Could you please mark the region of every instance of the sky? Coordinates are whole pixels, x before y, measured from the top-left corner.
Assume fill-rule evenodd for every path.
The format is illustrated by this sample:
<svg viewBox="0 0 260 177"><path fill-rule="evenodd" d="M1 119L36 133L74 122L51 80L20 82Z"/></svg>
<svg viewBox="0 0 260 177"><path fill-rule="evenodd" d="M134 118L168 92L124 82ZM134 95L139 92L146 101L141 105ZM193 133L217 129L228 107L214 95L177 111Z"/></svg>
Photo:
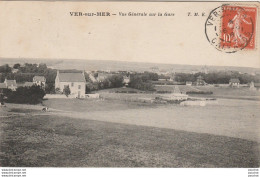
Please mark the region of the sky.
<svg viewBox="0 0 260 177"><path fill-rule="evenodd" d="M28 58L70 59L103 60L128 61L179 64L204 65L251 67L260 68L259 31L259 17L256 23L257 27L256 36L256 48L253 50L241 50L234 53L226 53L218 50L208 42L205 33L205 22L211 10L221 5L219 2L198 2L194 3L186 2L179 3L167 2L162 3L154 2L103 2L101 3L91 2L0 2L0 58ZM119 16L119 12L127 13L132 12L163 13L174 13L174 16L139 17L127 16ZM81 17L77 16L70 16L70 12L82 12L95 13L101 11L113 13L118 15L106 17L86 16ZM193 13L198 12L200 16L188 16L189 12ZM205 16L200 15L205 12Z"/></svg>

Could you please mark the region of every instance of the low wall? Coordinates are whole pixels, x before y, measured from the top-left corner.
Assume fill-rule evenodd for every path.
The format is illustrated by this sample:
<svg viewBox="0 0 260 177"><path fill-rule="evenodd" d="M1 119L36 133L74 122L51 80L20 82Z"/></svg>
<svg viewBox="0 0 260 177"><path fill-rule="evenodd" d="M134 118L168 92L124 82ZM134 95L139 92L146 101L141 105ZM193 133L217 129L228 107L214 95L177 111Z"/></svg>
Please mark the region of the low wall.
<svg viewBox="0 0 260 177"><path fill-rule="evenodd" d="M66 95L60 94L46 94L44 97L44 99L49 99L58 98L76 98L74 96L70 95L68 95L68 97Z"/></svg>
<svg viewBox="0 0 260 177"><path fill-rule="evenodd" d="M218 103L218 101L216 100L203 100L199 101L184 101L179 104L182 106L200 106L213 105L217 105Z"/></svg>
<svg viewBox="0 0 260 177"><path fill-rule="evenodd" d="M46 94L44 98L47 99L61 98L76 98L75 95L68 95L68 97L66 95L62 94ZM99 94L87 94L86 93L85 98L99 98Z"/></svg>
<svg viewBox="0 0 260 177"><path fill-rule="evenodd" d="M100 98L99 94L85 94L85 98Z"/></svg>

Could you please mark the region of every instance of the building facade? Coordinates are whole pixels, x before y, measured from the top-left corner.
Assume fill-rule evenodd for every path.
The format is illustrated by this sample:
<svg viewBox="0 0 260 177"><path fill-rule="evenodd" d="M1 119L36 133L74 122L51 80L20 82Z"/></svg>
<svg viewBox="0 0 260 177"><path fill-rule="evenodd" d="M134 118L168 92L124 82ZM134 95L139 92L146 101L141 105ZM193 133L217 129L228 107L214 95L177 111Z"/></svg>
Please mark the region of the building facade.
<svg viewBox="0 0 260 177"><path fill-rule="evenodd" d="M41 87L44 89L46 85L46 78L43 76L34 76L33 79L33 84Z"/></svg>
<svg viewBox="0 0 260 177"><path fill-rule="evenodd" d="M84 72L82 73L61 73L58 71L57 70L57 75L55 81L55 90L59 90L63 93L64 88L69 87L70 91L70 95L68 96L75 98L85 98L85 90L86 84Z"/></svg>
<svg viewBox="0 0 260 177"><path fill-rule="evenodd" d="M240 80L237 78L234 78L230 79L229 83L230 87L239 87L240 85Z"/></svg>

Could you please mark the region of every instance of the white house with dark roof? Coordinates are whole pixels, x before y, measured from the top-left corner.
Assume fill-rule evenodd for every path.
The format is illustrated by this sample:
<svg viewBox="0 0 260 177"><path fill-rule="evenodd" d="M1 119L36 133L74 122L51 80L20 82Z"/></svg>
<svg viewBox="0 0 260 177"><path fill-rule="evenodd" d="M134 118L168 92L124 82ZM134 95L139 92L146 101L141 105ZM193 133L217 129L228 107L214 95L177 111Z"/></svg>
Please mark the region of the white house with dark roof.
<svg viewBox="0 0 260 177"><path fill-rule="evenodd" d="M231 78L229 82L229 85L232 87L239 87L240 84L240 80L237 78Z"/></svg>
<svg viewBox="0 0 260 177"><path fill-rule="evenodd" d="M43 76L34 76L33 79L33 84L34 84L43 88L45 88L46 82L46 78Z"/></svg>
<svg viewBox="0 0 260 177"><path fill-rule="evenodd" d="M69 86L71 93L70 92L70 97L79 98L85 98L85 88L86 82L84 72L80 73L61 73L58 71L57 70L57 75L55 81L55 89L59 89L62 93L65 87Z"/></svg>

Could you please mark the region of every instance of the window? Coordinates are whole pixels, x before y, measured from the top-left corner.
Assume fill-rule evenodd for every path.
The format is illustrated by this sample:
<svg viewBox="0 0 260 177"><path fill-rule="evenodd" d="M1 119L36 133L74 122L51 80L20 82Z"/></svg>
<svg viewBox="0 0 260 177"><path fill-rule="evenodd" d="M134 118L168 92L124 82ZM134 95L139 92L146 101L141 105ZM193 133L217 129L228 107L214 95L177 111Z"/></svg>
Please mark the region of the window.
<svg viewBox="0 0 260 177"><path fill-rule="evenodd" d="M75 86L74 85L73 81L71 84L71 87Z"/></svg>
<svg viewBox="0 0 260 177"><path fill-rule="evenodd" d="M81 85L78 85L78 89L81 89Z"/></svg>

